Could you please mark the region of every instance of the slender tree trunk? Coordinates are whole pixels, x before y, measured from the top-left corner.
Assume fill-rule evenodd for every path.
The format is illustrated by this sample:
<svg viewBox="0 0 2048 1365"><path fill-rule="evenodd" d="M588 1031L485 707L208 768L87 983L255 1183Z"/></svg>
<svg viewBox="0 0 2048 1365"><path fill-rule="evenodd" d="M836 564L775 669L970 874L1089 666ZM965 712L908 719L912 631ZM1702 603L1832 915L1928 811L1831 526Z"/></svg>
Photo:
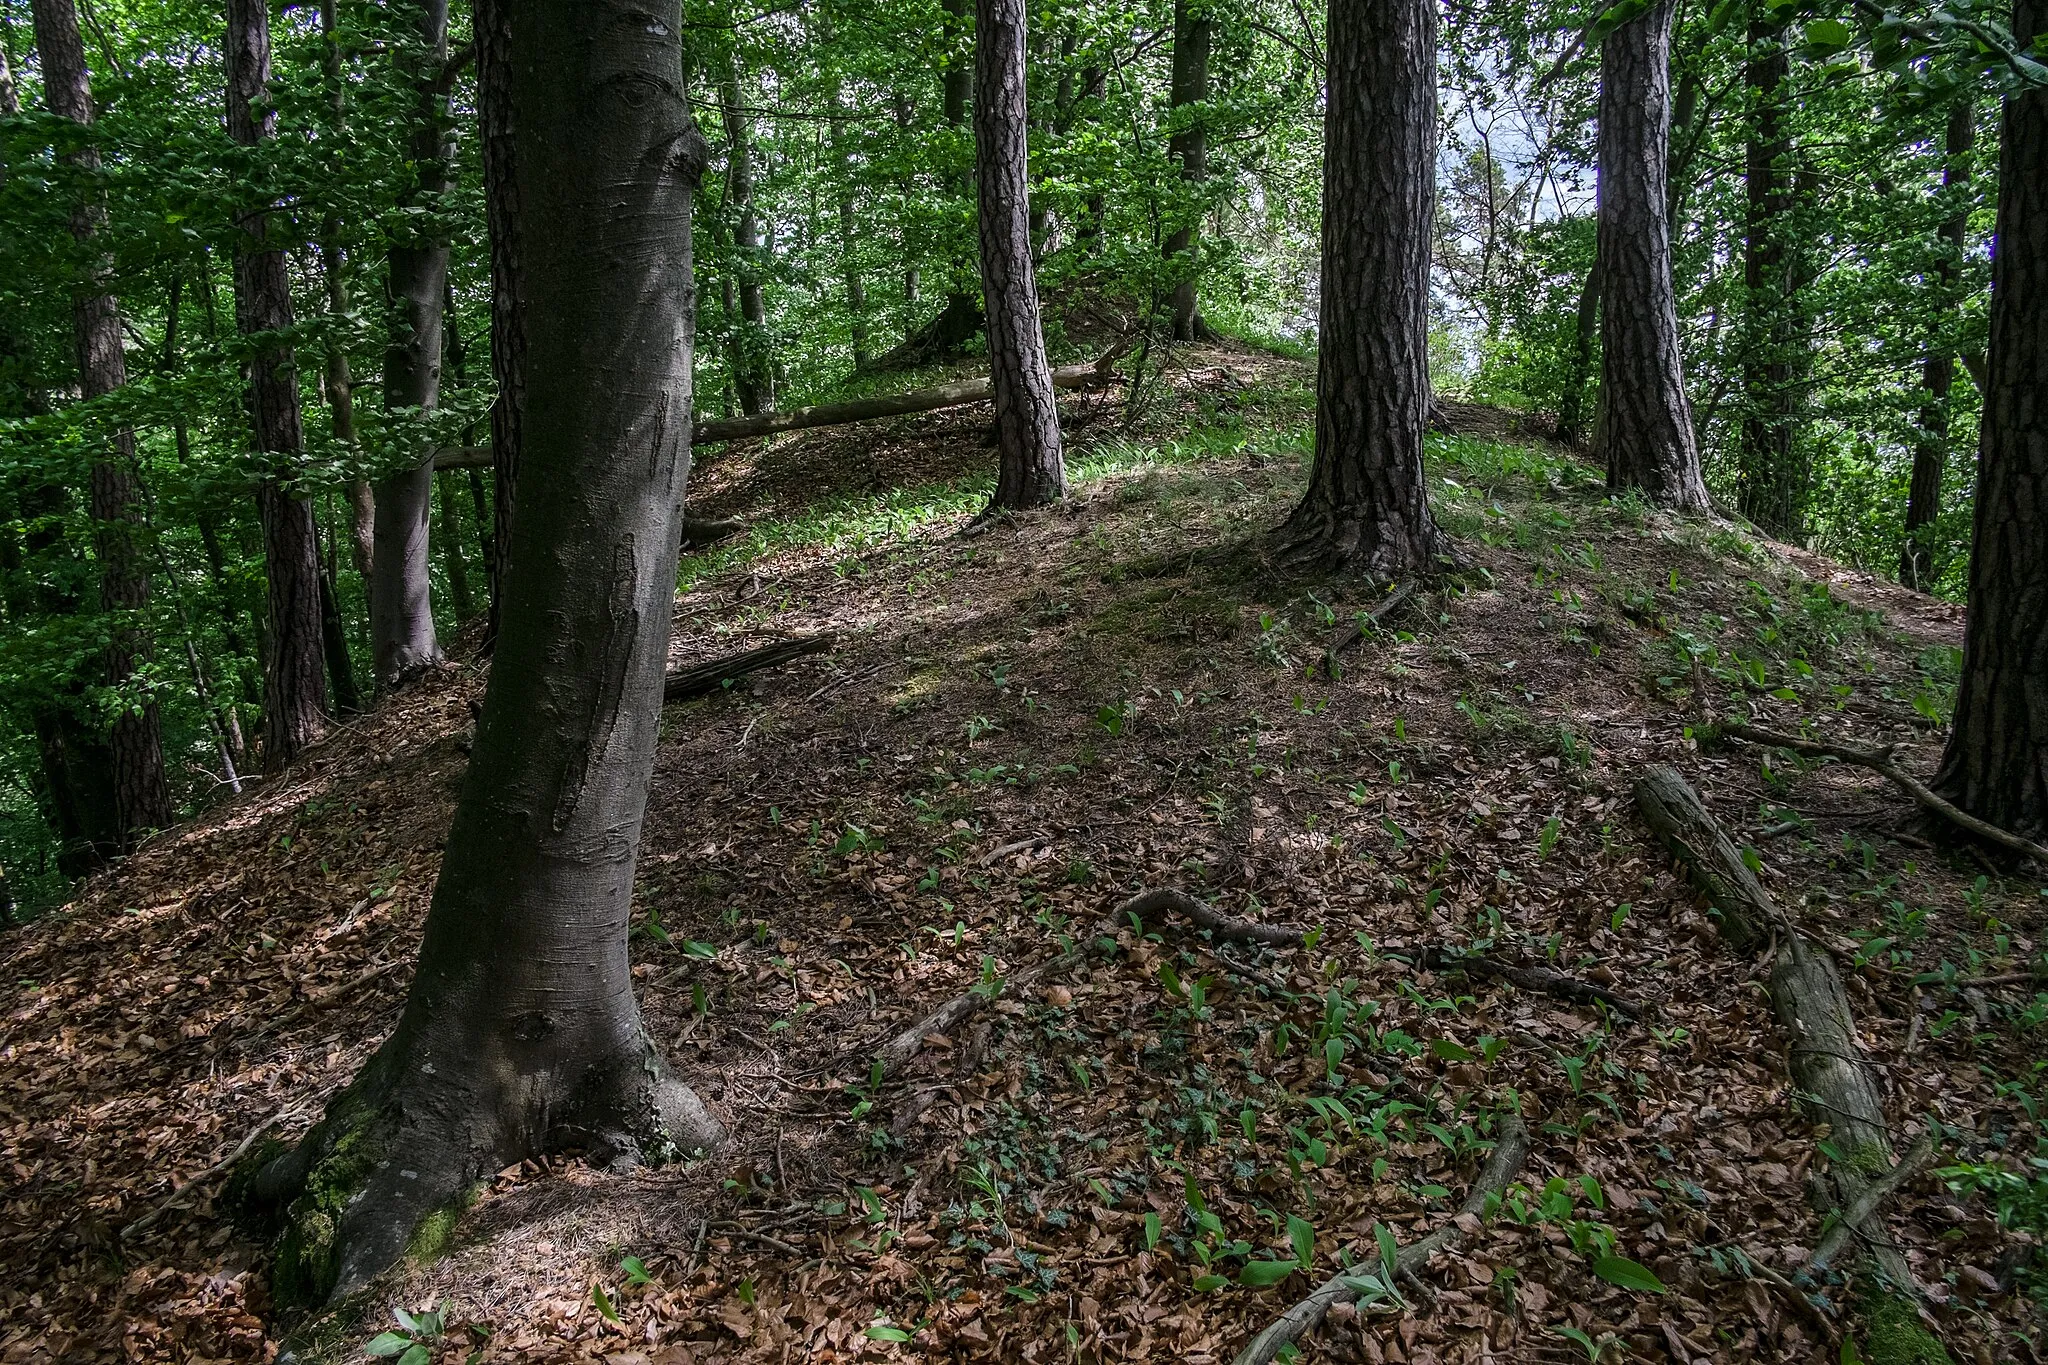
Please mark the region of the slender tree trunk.
<svg viewBox="0 0 2048 1365"><path fill-rule="evenodd" d="M693 126L678 77L681 12L674 0L539 0L517 7L512 31L531 342L522 503L506 577L498 652L405 1009L393 1033L305 1140L258 1179L258 1194L293 1199L272 1282L282 1298L346 1295L401 1255L424 1218L459 1206L471 1184L514 1161L571 1145L614 1167L669 1158L720 1141L720 1125L685 1086L667 1076L634 1002L627 941L637 847L656 741L688 454L692 334L689 202L709 151Z"/></svg>
<svg viewBox="0 0 2048 1365"><path fill-rule="evenodd" d="M1044 346L1029 234L1026 69L1026 10L1023 0L977 0L975 134L977 148L979 241L1000 464L993 508L1022 509L1061 499L1065 492L1062 444L1053 384Z"/></svg>
<svg viewBox="0 0 2048 1365"><path fill-rule="evenodd" d="M762 234L754 203L755 184L750 131L743 114L736 60L729 51L719 82L721 113L727 144L727 201L735 216L734 256L739 308L737 359L734 380L743 414L750 416L772 410L775 405L772 363L760 275L763 252Z"/></svg>
<svg viewBox="0 0 2048 1365"><path fill-rule="evenodd" d="M969 110L973 97L980 48L976 31L969 26L970 0L942 0L952 41L951 55L942 80L942 113L948 128L962 133L967 129ZM944 350L958 350L982 323L974 285L973 264L965 255L955 254L950 275L947 302L936 324ZM964 166L956 183L962 198L974 202L980 192L977 169L971 161ZM977 119L975 134L978 142L980 124Z"/></svg>
<svg viewBox="0 0 2048 1365"><path fill-rule="evenodd" d="M238 216L242 234L234 260L237 325L242 334L262 337L249 364L249 399L256 448L272 455L275 474L257 490L268 590L265 673L265 769L278 772L327 728L324 694L320 570L314 514L310 501L289 491L284 482L303 446L299 404L292 349L273 335L292 327L292 306L283 250L269 246L266 213L260 208ZM253 147L273 136L276 116L268 101L270 72L267 0L227 0L227 124L231 139Z"/></svg>
<svg viewBox="0 0 2048 1365"><path fill-rule="evenodd" d="M1985 399L1975 509L1964 664L1951 735L1936 788L1962 809L2015 833L2038 840L2048 835L2048 400L2048 158L2048 89L2035 87L2004 101ZM2012 32L2019 47L2048 30L2048 0L2016 0Z"/></svg>
<svg viewBox="0 0 2048 1365"><path fill-rule="evenodd" d="M340 325L350 306L340 240L340 217L331 213L323 219L318 243L331 327L324 351L323 388L330 411L331 432L343 446L353 448L357 439L353 419L353 380ZM335 0L320 0L320 20L323 39L322 67L329 94L336 143L346 137L346 98ZM349 481L351 510L350 543L352 564L368 595L372 578L374 554L374 498L368 482L360 478ZM339 176L341 168L338 152L331 169Z"/></svg>
<svg viewBox="0 0 2048 1365"><path fill-rule="evenodd" d="M844 95L836 74L832 80L830 142L837 177L839 246L849 325L851 351L855 370L865 370L872 359L865 284L859 263L858 243L859 237L856 187L847 142Z"/></svg>
<svg viewBox="0 0 2048 1365"><path fill-rule="evenodd" d="M1758 4L1751 13L1746 78L1753 104L1746 155L1745 328L1747 338L1743 353L1746 405L1739 447L1738 491L1740 511L1768 533L1781 538L1796 538L1802 530L1807 478L1797 430L1794 349L1799 345L1796 292L1788 219L1794 202L1791 184L1792 143L1784 127L1790 68L1784 26Z"/></svg>
<svg viewBox="0 0 2048 1365"><path fill-rule="evenodd" d="M1177 111L1206 103L1209 96L1208 64L1212 42L1213 20L1207 9L1208 0L1174 0L1174 48L1169 99L1178 127L1169 140L1169 156L1179 164L1182 181L1197 188L1206 178L1206 127L1201 114L1182 120ZM1171 294L1173 335L1177 341L1194 342L1207 330L1200 320L1197 286L1196 246L1200 207L1166 239L1165 254L1176 277Z"/></svg>
<svg viewBox="0 0 2048 1365"><path fill-rule="evenodd" d="M517 492L526 390L526 276L523 267L520 188L518 184L510 43L511 0L475 0L473 8L486 217L491 257L490 351L492 372L498 395L492 409L493 503L490 534L493 548L487 558L491 598L482 652L491 653L497 638Z"/></svg>
<svg viewBox="0 0 2048 1365"><path fill-rule="evenodd" d="M1584 410L1585 389L1592 372L1593 348L1598 336L1602 278L1602 271L1596 248L1595 258L1591 264L1576 307L1572 363L1560 404L1558 430L1558 439L1566 444L1579 445L1586 441Z"/></svg>
<svg viewBox="0 0 2048 1365"><path fill-rule="evenodd" d="M1610 488L1638 488L1656 504L1683 510L1704 510L1708 504L1683 378L1672 276L1667 191L1669 119L1668 50L1676 0L1652 0L1647 11L1615 29L1603 41L1598 146L1599 170L1598 255L1604 266L1601 309L1603 444Z"/></svg>
<svg viewBox="0 0 2048 1365"><path fill-rule="evenodd" d="M360 715L366 709L363 695L356 682L345 622L339 604L336 557L333 551L330 527L324 554L316 552L319 564L319 596L322 651L335 714L344 717Z"/></svg>
<svg viewBox="0 0 2048 1365"><path fill-rule="evenodd" d="M1964 196L1972 175L1969 157L1975 145L1974 97L1966 92L1951 108L1946 129L1943 191L1953 210L1940 228L1940 255L1935 263L1937 338L1923 361L1923 385L1927 394L1921 409L1905 519L1905 539L1899 576L1903 585L1924 591L1931 589L1937 577L1933 529L1940 512L1944 474L1950 451L1948 404L1956 362L1946 343L1957 305L1955 289L1966 240L1968 206Z"/></svg>
<svg viewBox="0 0 2048 1365"><path fill-rule="evenodd" d="M1431 400L1428 372L1428 297L1435 209L1437 17L1435 0L1390 0L1375 5L1331 5L1328 30L1316 454L1304 496L1282 531L1285 559L1387 580L1436 574L1449 549L1428 508L1424 478L1424 437Z"/></svg>
<svg viewBox="0 0 2048 1365"><path fill-rule="evenodd" d="M468 572L461 544L460 515L454 486L455 474L451 471L436 476L437 526L454 612L458 623L467 621L475 614Z"/></svg>
<svg viewBox="0 0 2048 1365"><path fill-rule="evenodd" d="M117 709L109 727L113 796L121 848L129 850L146 831L170 826L174 818L165 778L157 706L149 696L128 697L136 672L150 661L153 644L146 620L151 583L144 559L144 514L135 479L135 437L131 428L114 430L108 446L95 452L90 469L90 510L100 571L100 609L114 620L102 666ZM88 401L110 394L127 383L118 299L106 289L112 263L104 256L94 259L73 300L74 341L83 397ZM33 0L33 20L49 112L89 129L96 118L78 22L71 0ZM78 242L90 245L104 223L105 207L96 194L90 194L72 210L71 229ZM99 169L98 149L90 145L71 155L72 164L87 175Z"/></svg>
<svg viewBox="0 0 2048 1365"><path fill-rule="evenodd" d="M374 488L377 550L370 603L374 674L379 688L395 688L441 660L432 611L429 531L434 499L433 443L425 441L414 467L379 481ZM449 246L432 236L417 236L391 245L388 263L387 307L389 331L382 382L387 412L430 411L439 406L445 296L448 285ZM408 152L416 181L400 207L434 207L447 188L446 118L440 78L447 55L448 0L421 0L418 16L426 59L413 75L414 121Z"/></svg>

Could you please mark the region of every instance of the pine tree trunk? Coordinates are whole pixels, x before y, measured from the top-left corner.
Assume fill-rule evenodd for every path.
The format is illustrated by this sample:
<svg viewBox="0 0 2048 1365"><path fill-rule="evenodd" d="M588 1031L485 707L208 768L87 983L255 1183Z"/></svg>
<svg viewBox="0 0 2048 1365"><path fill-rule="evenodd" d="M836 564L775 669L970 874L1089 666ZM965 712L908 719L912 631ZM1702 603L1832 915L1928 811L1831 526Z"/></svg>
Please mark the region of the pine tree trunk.
<svg viewBox="0 0 2048 1365"><path fill-rule="evenodd" d="M1029 231L1026 68L1026 12L1023 0L977 0L975 132L977 161L979 243L1000 466L992 508L1023 509L1058 500L1065 494L1062 442L1051 372L1045 354Z"/></svg>
<svg viewBox="0 0 2048 1365"><path fill-rule="evenodd" d="M1281 533L1283 559L1387 580L1435 574L1449 549L1426 504L1423 442L1431 399L1428 371L1428 302L1434 222L1437 133L1435 0L1391 0L1375 5L1331 5L1328 31L1316 445L1307 490Z"/></svg>
<svg viewBox="0 0 2048 1365"><path fill-rule="evenodd" d="M435 487L431 440L413 468L379 481L374 488L377 549L370 600L374 675L379 688L395 688L441 660L432 611L429 532ZM389 341L385 353L383 385L386 411L438 408L449 251L446 242L418 236L391 245L388 262ZM416 182L400 206L434 206L447 188L445 97L440 93L440 67L446 61L448 0L423 0L419 7L420 37L430 60L413 76L414 120L409 150Z"/></svg>
<svg viewBox="0 0 2048 1365"><path fill-rule="evenodd" d="M1944 197L1950 200L1953 212L1940 229L1941 254L1935 265L1938 339L1923 361L1923 385L1927 394L1920 411L1906 513L1900 575L1902 584L1922 591L1931 589L1937 575L1932 528L1940 512L1944 474L1950 451L1948 401L1954 378L1955 359L1945 343L1957 305L1955 286L1965 247L1969 205L1961 199L1972 177L1969 158L1975 143L1974 95L1965 93L1951 108L1945 135Z"/></svg>
<svg viewBox="0 0 2048 1365"><path fill-rule="evenodd" d="M1209 96L1208 64L1212 43L1213 19L1206 9L1207 0L1174 0L1174 45L1169 104L1174 111L1205 103ZM1200 322L1195 258L1199 209L1167 238L1164 252L1176 277L1171 294L1173 336L1179 342L1194 342L1205 329ZM1206 180L1206 127L1199 114L1183 124L1169 139L1169 157L1178 163L1182 180L1193 187Z"/></svg>
<svg viewBox="0 0 2048 1365"><path fill-rule="evenodd" d="M1798 344L1794 280L1787 219L1792 208L1791 177L1792 143L1784 128L1790 67L1784 27L1759 6L1753 13L1747 33L1751 52L1745 71L1752 103L1746 162L1745 300L1743 374L1746 405L1739 447L1738 492L1740 511L1773 537L1796 538L1802 530L1807 478L1797 440L1794 349Z"/></svg>
<svg viewBox="0 0 2048 1365"><path fill-rule="evenodd" d="M1599 172L1598 253L1604 270L1601 312L1603 422L1601 436L1610 488L1639 488L1655 504L1682 510L1704 510L1708 505L1683 379L1672 274L1666 179L1670 112L1668 73L1669 40L1676 0L1652 0L1647 11L1612 31L1602 42L1598 146Z"/></svg>
<svg viewBox="0 0 2048 1365"><path fill-rule="evenodd" d="M750 131L742 110L737 62L729 52L719 83L721 113L727 144L727 200L735 216L733 252L738 289L739 320L734 381L743 414L751 416L774 409L773 370L760 274L763 251L762 234L754 203L755 182Z"/></svg>
<svg viewBox="0 0 2048 1365"><path fill-rule="evenodd" d="M2027 838L2048 837L2048 400L2048 158L2048 89L2036 87L2004 101L1985 400L1979 458L1964 663L1951 734L1936 787L1966 812ZM2012 33L2020 48L2048 29L2048 0L2017 0Z"/></svg>
<svg viewBox="0 0 2048 1365"><path fill-rule="evenodd" d="M89 504L100 571L99 608L115 620L104 658L105 680L119 707L108 726L114 801L120 846L129 850L142 833L169 826L174 819L164 772L158 712L154 699L122 697L152 655L152 641L146 619L151 585L141 541L147 532L135 477L134 431L122 426L91 460ZM74 342L84 400L112 394L127 382L118 299L106 290L112 263L103 256L92 260L73 300ZM89 129L96 118L78 20L71 0L34 0L32 16L49 112ZM72 236L89 246L105 222L104 203L91 194L71 212ZM70 156L71 163L87 175L98 170L98 149L90 144Z"/></svg>
<svg viewBox="0 0 2048 1365"><path fill-rule="evenodd" d="M288 491L284 482L303 447L297 381L291 347L273 338L260 342L249 364L249 402L256 448L273 456L274 477L266 479L257 492L268 590L265 672L264 767L278 772L326 730L320 571L314 513L309 501ZM269 104L270 50L266 0L227 0L227 128L233 141L252 147L273 136L276 116ZM267 246L266 214L260 210L241 214L234 266L237 325L244 335L273 334L292 327L292 305L283 250Z"/></svg>
<svg viewBox="0 0 2048 1365"><path fill-rule="evenodd" d="M679 80L680 5L670 0L534 0L516 7L511 36L530 313L522 504L507 569L497 654L407 1003L394 1032L294 1153L273 1164L257 1182L258 1194L293 1200L272 1283L283 1300L343 1296L400 1256L427 1215L459 1208L469 1187L510 1162L572 1146L611 1166L671 1158L720 1141L719 1124L687 1088L666 1075L634 1002L627 941L637 848L657 734L688 455L693 314L689 245L691 195L709 151L693 126Z"/></svg>
<svg viewBox="0 0 2048 1365"><path fill-rule="evenodd" d="M948 128L963 132L967 128L980 51L975 30L969 27L970 0L942 0L942 6L949 18L950 57L942 79L942 114ZM953 351L965 344L983 322L973 287L973 265L964 254L954 254L946 303L934 325L942 335L936 337L940 354ZM979 192L977 167L971 161L963 166L955 183L962 198L975 203ZM975 120L978 141L979 119Z"/></svg>
<svg viewBox="0 0 2048 1365"><path fill-rule="evenodd" d="M481 649L490 653L497 638L517 492L526 391L526 278L523 266L520 187L518 183L510 43L511 0L473 0L473 29L475 33L481 156L491 269L490 347L492 375L499 395L492 409L493 503L490 527L491 551L486 558L490 589L490 612Z"/></svg>

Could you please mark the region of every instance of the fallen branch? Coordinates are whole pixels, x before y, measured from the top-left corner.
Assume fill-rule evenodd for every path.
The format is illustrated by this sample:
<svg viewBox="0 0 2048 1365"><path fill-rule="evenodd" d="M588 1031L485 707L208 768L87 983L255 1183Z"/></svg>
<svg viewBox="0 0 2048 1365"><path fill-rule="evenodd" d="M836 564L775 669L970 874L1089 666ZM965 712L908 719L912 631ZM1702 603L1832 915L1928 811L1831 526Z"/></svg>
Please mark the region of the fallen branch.
<svg viewBox="0 0 2048 1365"><path fill-rule="evenodd" d="M717 692L730 682L746 675L790 662L798 658L831 650L836 642L836 635L826 634L791 638L669 673L664 679L663 700L665 705Z"/></svg>
<svg viewBox="0 0 2048 1365"><path fill-rule="evenodd" d="M1306 938L1304 931L1283 926L1258 923L1227 915L1188 893L1173 888L1161 888L1141 892L1118 905L1112 913L1117 922L1134 915L1141 920L1149 914L1164 912L1178 913L1220 939L1289 947L1300 945Z"/></svg>
<svg viewBox="0 0 2048 1365"><path fill-rule="evenodd" d="M1397 586L1385 598L1363 613L1363 620L1355 618L1353 623L1337 634L1325 648L1323 661L1325 676L1333 680L1338 676L1337 661L1338 656L1363 640L1366 626L1375 626L1386 616L1414 596L1418 585L1410 580Z"/></svg>
<svg viewBox="0 0 2048 1365"><path fill-rule="evenodd" d="M177 1201L196 1187L223 1173L240 1161L264 1134L293 1115L294 1110L287 1108L266 1120L250 1131L226 1156L173 1189L156 1208L119 1229L118 1239L124 1243L152 1227L170 1212L183 1207Z"/></svg>
<svg viewBox="0 0 2048 1365"><path fill-rule="evenodd" d="M1521 1169L1530 1149L1526 1130L1520 1119L1510 1114L1502 1119L1498 1143L1475 1181L1457 1215L1442 1227L1396 1252L1392 1279L1416 1276L1438 1252L1457 1247L1466 1235L1461 1222L1478 1219L1489 1197L1500 1195ZM1358 1270L1348 1270L1330 1278L1263 1330L1234 1358L1233 1365L1267 1365L1286 1347L1319 1325L1332 1305L1356 1301Z"/></svg>
<svg viewBox="0 0 2048 1365"><path fill-rule="evenodd" d="M1620 996L1600 986L1537 964L1506 963L1481 955L1462 954L1429 944L1410 949L1395 949L1391 951L1413 953L1417 967L1434 972L1456 971L1503 980L1524 989L1537 991L1582 1004L1600 1004L1629 1019L1638 1020L1656 1013L1655 1006Z"/></svg>
<svg viewBox="0 0 2048 1365"><path fill-rule="evenodd" d="M1079 960L1079 952L1070 952L984 985L980 984L951 999L907 1029L887 1041L875 1054L885 1077L900 1071L922 1050L928 1038L945 1035L990 1003L1004 995L1031 985L1043 977Z"/></svg>
<svg viewBox="0 0 2048 1365"><path fill-rule="evenodd" d="M1933 1159L1934 1147L1931 1135L1923 1134L1906 1154L1888 1172L1869 1183L1841 1214L1840 1221L1824 1238L1801 1271L1811 1278L1819 1279L1857 1230L1863 1227L1897 1188L1913 1177Z"/></svg>
<svg viewBox="0 0 2048 1365"><path fill-rule="evenodd" d="M1878 772L1902 788L1922 807L1941 816L1972 834L2048 865L2048 847L2009 832L1962 811L1900 767L1896 760L1897 745L1880 749L1863 749L1821 742L1743 724L1729 723L1718 727L1721 735L1768 747L1781 748L1810 757L1828 757Z"/></svg>
<svg viewBox="0 0 2048 1365"><path fill-rule="evenodd" d="M1652 830L1688 870L1689 877L1722 918L1723 934L1738 950L1747 951L1763 943L1772 932L1792 933L1792 925L1680 773L1666 765L1653 765L1636 784L1635 799L1640 813Z"/></svg>
<svg viewBox="0 0 2048 1365"><path fill-rule="evenodd" d="M748 522L739 518L715 519L692 518L686 515L682 520L680 535L681 543L685 548L707 546L747 530Z"/></svg>

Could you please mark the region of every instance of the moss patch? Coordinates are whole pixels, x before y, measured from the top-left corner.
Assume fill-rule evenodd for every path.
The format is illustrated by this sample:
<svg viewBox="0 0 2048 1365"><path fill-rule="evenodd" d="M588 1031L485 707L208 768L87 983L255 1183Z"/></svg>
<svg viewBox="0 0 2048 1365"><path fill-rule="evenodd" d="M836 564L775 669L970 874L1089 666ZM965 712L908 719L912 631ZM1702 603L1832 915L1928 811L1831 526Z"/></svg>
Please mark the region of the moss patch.
<svg viewBox="0 0 2048 1365"><path fill-rule="evenodd" d="M455 1198L427 1215L416 1228L407 1248L407 1257L416 1264L425 1264L437 1260L448 1251L454 1239L454 1231L462 1215L474 1205L482 1189L482 1184L473 1185Z"/></svg>
<svg viewBox="0 0 2048 1365"><path fill-rule="evenodd" d="M371 1133L370 1113L361 1113L333 1142L308 1175L303 1191L287 1210L272 1275L273 1295L283 1305L308 1305L324 1302L339 1278L338 1225L342 1213L383 1159L383 1142Z"/></svg>
<svg viewBox="0 0 2048 1365"><path fill-rule="evenodd" d="M1951 1357L1942 1345L1921 1323L1913 1305L1901 1299L1889 1297L1872 1301L1867 1312L1865 1356L1870 1365L1952 1365Z"/></svg>

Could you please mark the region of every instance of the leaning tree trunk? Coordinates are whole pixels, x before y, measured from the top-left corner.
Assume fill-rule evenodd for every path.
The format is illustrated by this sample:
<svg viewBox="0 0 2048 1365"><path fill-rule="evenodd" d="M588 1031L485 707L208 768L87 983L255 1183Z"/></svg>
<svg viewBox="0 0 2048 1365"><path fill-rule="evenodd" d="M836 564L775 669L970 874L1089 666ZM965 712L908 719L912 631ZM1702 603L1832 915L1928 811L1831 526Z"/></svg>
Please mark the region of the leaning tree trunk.
<svg viewBox="0 0 2048 1365"><path fill-rule="evenodd" d="M473 1185L507 1163L574 1146L609 1166L670 1158L720 1141L720 1125L685 1086L667 1076L634 1003L627 938L637 848L657 734L688 453L693 319L689 206L709 150L691 120L678 73L682 13L678 0L531 0L514 8L511 40L531 312L524 470L495 662L406 1007L393 1033L297 1149L263 1171L257 1193L294 1199L272 1281L285 1296L318 1300L347 1293L398 1258L426 1217L459 1209Z"/></svg>
<svg viewBox="0 0 2048 1365"><path fill-rule="evenodd" d="M1802 529L1807 475L1796 438L1793 348L1797 347L1797 305L1790 236L1792 142L1784 127L1790 66L1783 22L1772 19L1758 2L1747 31L1751 52L1745 71L1753 106L1746 152L1745 312L1744 383L1746 405L1739 446L1738 489L1740 511L1765 531L1781 538L1796 537Z"/></svg>
<svg viewBox="0 0 2048 1365"><path fill-rule="evenodd" d="M1165 255L1176 277L1171 294L1173 336L1180 342L1195 342L1206 329L1200 318L1196 274L1196 251L1200 185L1206 178L1206 125L1199 111L1180 124L1169 140L1169 156L1178 163L1181 177L1196 200L1185 221L1165 242ZM1214 22L1203 0L1175 0L1174 44L1169 103L1174 112L1204 104L1209 96L1208 66Z"/></svg>
<svg viewBox="0 0 2048 1365"><path fill-rule="evenodd" d="M125 425L113 431L108 445L96 451L90 465L90 510L100 571L100 607L114 622L102 663L116 710L109 727L114 803L121 847L131 848L142 833L171 825L173 814L165 778L157 706L151 698L124 696L151 655L152 643L146 620L151 581L144 560L144 514L134 474L135 437ZM89 401L114 392L126 383L119 301L107 288L111 260L90 255L86 275L73 299L74 340L83 397ZM71 0L34 0L33 19L46 101L51 113L89 129L95 114L78 19ZM105 221L105 207L99 191L89 189L71 214L71 233L88 249ZM84 177L92 178L101 164L97 148L89 143L68 158Z"/></svg>
<svg viewBox="0 0 2048 1365"><path fill-rule="evenodd" d="M380 688L398 687L441 659L432 611L429 531L434 497L433 443L429 438L415 454L416 464L375 484L376 546L370 603L374 677ZM385 355L383 385L386 411L429 411L438 407L449 246L436 235L415 235L391 245L388 261L389 340ZM409 154L416 182L400 207L433 208L447 188L445 97L441 93L441 69L446 60L448 0L423 0L419 8L420 36L428 59L413 76L414 109Z"/></svg>
<svg viewBox="0 0 2048 1365"><path fill-rule="evenodd" d="M265 674L265 769L274 773L326 730L318 547L312 503L289 490L286 483L303 442L292 347L276 338L294 323L284 251L267 245L267 216L261 209L240 214L234 273L238 330L260 339L249 362L249 401L257 450L273 455L272 473L258 488L268 592ZM274 135L276 113L269 101L270 49L266 0L227 0L227 128L233 141L252 147Z"/></svg>
<svg viewBox="0 0 2048 1365"><path fill-rule="evenodd" d="M1975 96L1966 92L1952 106L1946 127L1943 196L1952 211L1939 230L1941 255L1935 263L1936 337L1923 362L1924 401L1921 409L1905 519L1900 578L1903 585L1925 591L1932 587L1935 577L1933 525L1939 515L1945 470L1949 454L1949 400L1956 364L1949 344L1956 308L1955 287L1965 246L1969 205L1965 198L1972 173L1969 159L1975 143Z"/></svg>
<svg viewBox="0 0 2048 1365"><path fill-rule="evenodd" d="M763 251L762 233L754 202L755 183L750 130L742 108L736 58L729 50L719 80L721 115L727 142L727 200L734 214L733 259L738 288L739 319L734 380L742 412L750 417L774 408L773 370L760 274Z"/></svg>
<svg viewBox="0 0 2048 1365"><path fill-rule="evenodd" d="M510 43L511 0L474 0L473 8L486 225L490 242L490 349L492 374L498 396L490 414L494 477L490 526L482 532L491 541L486 561L491 601L482 647L489 653L497 638L516 502L526 390L526 277L523 268L520 189L518 184Z"/></svg>
<svg viewBox="0 0 2048 1365"><path fill-rule="evenodd" d="M1435 0L1391 0L1375 5L1331 5L1328 32L1316 454L1305 494L1281 532L1284 560L1388 579L1435 574L1448 547L1426 504L1423 442L1431 399L1428 371L1428 314L1437 140Z"/></svg>
<svg viewBox="0 0 2048 1365"><path fill-rule="evenodd" d="M1676 0L1652 0L1646 12L1616 28L1602 41L1598 147L1598 255L1603 267L1601 432L1610 488L1639 488L1656 504L1683 510L1703 510L1709 505L1684 386L1672 274L1666 179L1670 108L1668 76L1669 40Z"/></svg>
<svg viewBox="0 0 2048 1365"><path fill-rule="evenodd" d="M2030 839L2048 836L2048 400L2048 158L2048 89L2036 87L2005 100L1983 419L1975 506L1965 656L1951 736L1936 785L1941 794L1969 813ZM2048 28L2048 0L2018 0L2014 9L2013 37L2021 47Z"/></svg>
<svg viewBox="0 0 2048 1365"><path fill-rule="evenodd" d="M1026 83L1026 11L1023 0L977 0L974 122L977 157L979 243L1000 464L992 509L1021 509L1056 501L1066 493L1063 454L1054 386L1045 351L1030 243Z"/></svg>

